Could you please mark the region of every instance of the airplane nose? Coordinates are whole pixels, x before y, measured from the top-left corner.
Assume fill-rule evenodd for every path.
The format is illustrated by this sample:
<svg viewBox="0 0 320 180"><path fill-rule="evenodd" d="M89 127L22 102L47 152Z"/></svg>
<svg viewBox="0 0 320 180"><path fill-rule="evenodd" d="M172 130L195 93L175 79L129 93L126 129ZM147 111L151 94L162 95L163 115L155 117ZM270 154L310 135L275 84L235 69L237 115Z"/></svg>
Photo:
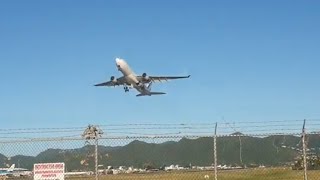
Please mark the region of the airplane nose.
<svg viewBox="0 0 320 180"><path fill-rule="evenodd" d="M120 58L116 58L115 61L116 61L116 65L118 69L119 71L121 67L121 65L120 67L121 61L121 59Z"/></svg>
<svg viewBox="0 0 320 180"><path fill-rule="evenodd" d="M120 65L120 59L118 58L115 59L117 67L121 66Z"/></svg>
<svg viewBox="0 0 320 180"><path fill-rule="evenodd" d="M116 58L115 60L118 65L122 60L120 58Z"/></svg>

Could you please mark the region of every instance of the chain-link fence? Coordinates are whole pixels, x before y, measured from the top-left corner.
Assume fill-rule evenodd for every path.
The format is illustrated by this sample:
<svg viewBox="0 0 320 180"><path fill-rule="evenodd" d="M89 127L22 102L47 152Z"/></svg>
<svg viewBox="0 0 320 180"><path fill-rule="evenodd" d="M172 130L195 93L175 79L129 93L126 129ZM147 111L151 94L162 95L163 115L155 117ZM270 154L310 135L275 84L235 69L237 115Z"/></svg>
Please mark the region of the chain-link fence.
<svg viewBox="0 0 320 180"><path fill-rule="evenodd" d="M127 136L96 135L86 136L57 138L53 137L42 139L37 138L25 139L4 140L0 141L0 151L1 177L11 179L33 179L35 164L44 163L64 163L64 179L132 180L139 179L162 179L171 180L216 179L223 180L246 179L250 180L263 179L269 180L280 179L300 180L307 179L313 180L320 179L320 137L318 133L314 132L304 135L300 128L301 133L281 133L277 132L269 133L246 134L239 132L228 134L219 133L215 136L213 130L211 135L189 135L178 133L181 135ZM304 171L304 161L307 165ZM9 170L14 163L14 168Z"/></svg>

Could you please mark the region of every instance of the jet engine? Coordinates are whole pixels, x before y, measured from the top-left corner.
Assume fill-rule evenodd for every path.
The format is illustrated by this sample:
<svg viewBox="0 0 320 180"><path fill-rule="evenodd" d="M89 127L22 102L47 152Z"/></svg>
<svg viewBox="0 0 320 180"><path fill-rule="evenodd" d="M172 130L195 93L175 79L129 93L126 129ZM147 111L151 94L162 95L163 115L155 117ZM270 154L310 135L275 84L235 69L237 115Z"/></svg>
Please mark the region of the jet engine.
<svg viewBox="0 0 320 180"><path fill-rule="evenodd" d="M117 83L117 78L116 80L114 76L111 76L110 80L115 84Z"/></svg>
<svg viewBox="0 0 320 180"><path fill-rule="evenodd" d="M145 73L142 74L143 81L144 81L148 82L150 79L150 77Z"/></svg>

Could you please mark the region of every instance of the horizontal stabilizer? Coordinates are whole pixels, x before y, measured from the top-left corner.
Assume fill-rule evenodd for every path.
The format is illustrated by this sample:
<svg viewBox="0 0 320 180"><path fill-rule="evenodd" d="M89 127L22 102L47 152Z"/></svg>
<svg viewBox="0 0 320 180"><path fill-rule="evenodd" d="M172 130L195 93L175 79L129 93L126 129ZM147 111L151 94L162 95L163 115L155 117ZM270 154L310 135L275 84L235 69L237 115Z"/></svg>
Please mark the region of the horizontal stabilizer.
<svg viewBox="0 0 320 180"><path fill-rule="evenodd" d="M158 95L163 95L167 93L161 92L151 92L148 94L140 94L136 95L137 97L141 96L145 96Z"/></svg>

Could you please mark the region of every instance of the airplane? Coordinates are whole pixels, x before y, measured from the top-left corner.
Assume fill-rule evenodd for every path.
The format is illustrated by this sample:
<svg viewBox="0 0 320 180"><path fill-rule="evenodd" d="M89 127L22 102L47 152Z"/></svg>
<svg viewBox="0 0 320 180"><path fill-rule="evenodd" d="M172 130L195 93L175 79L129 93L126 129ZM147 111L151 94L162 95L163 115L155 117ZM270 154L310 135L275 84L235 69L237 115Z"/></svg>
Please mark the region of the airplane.
<svg viewBox="0 0 320 180"><path fill-rule="evenodd" d="M32 175L32 171L29 170L24 168L17 168L16 169L15 164L13 164L8 168L0 168L0 177L3 176L11 177L14 176L30 176Z"/></svg>
<svg viewBox="0 0 320 180"><path fill-rule="evenodd" d="M151 89L152 83L157 82L167 81L169 80L180 79L189 78L190 76L191 75L185 76L149 76L145 73L144 73L140 76L136 75L131 69L128 64L125 60L120 58L115 59L118 70L124 75L116 79L114 76L111 76L110 81L94 85L95 86L104 86L111 87L120 86L124 86L124 90L125 92L129 92L129 88L131 89L133 88L137 90L140 94L135 95L138 96L136 97L143 96L162 95L167 93L161 92L152 92Z"/></svg>
<svg viewBox="0 0 320 180"><path fill-rule="evenodd" d="M15 167L15 164L13 164L8 168L0 168L0 176L12 176L13 175L13 171Z"/></svg>

